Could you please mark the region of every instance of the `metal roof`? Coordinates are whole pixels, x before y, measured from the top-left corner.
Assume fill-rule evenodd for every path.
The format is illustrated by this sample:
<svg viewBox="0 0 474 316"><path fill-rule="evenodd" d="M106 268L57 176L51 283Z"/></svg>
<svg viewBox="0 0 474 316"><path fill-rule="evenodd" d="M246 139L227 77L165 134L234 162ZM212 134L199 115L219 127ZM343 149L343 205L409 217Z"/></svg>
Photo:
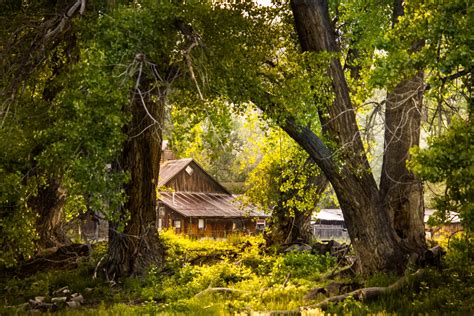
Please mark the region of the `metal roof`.
<svg viewBox="0 0 474 316"><path fill-rule="evenodd" d="M235 218L247 216L254 217L269 217L264 212L256 211L248 207L244 207L241 202L238 201L237 196L217 193L175 192L160 192L160 201L177 212L188 217L216 217Z"/></svg>
<svg viewBox="0 0 474 316"><path fill-rule="evenodd" d="M322 209L316 214L315 219L318 220L341 221L345 221L344 220L343 214L341 209ZM454 212L450 212L449 218L451 223L460 223L460 220L458 215ZM430 216L432 216L435 211L436 210L430 209L425 209L424 218L424 220L425 224L428 220Z"/></svg>
<svg viewBox="0 0 474 316"><path fill-rule="evenodd" d="M160 171L159 184L157 185L161 186L165 185L177 174L193 161L193 159L191 158L183 158L185 159L170 160L163 163L160 167Z"/></svg>
<svg viewBox="0 0 474 316"><path fill-rule="evenodd" d="M339 221L343 222L344 220L344 218L341 209L322 209L317 213L316 218L316 219L321 220L335 221Z"/></svg>

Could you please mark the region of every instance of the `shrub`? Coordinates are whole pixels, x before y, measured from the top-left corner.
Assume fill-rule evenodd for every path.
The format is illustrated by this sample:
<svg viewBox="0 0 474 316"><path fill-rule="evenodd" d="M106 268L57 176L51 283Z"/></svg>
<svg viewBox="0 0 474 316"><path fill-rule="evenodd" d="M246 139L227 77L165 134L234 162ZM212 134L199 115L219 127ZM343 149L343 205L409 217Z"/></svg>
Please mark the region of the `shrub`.
<svg viewBox="0 0 474 316"><path fill-rule="evenodd" d="M277 258L272 272L273 278L275 282L281 282L290 274L292 278L303 278L311 280L314 280L320 276L320 273L325 271L335 263L335 258L330 256L329 254L323 255L317 255L306 252L290 252L281 257Z"/></svg>

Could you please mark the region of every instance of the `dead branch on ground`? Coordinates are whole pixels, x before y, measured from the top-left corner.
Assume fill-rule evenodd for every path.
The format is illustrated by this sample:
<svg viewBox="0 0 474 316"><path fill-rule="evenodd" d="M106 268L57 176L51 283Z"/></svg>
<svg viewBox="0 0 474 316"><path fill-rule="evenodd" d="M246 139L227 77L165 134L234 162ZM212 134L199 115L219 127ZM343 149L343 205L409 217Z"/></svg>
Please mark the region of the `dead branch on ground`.
<svg viewBox="0 0 474 316"><path fill-rule="evenodd" d="M376 298L382 295L399 291L405 286L414 280L418 280L424 275L425 269L418 269L415 273L405 276L394 283L386 287L373 287L363 288L344 294L330 297L316 304L307 306L300 308L300 310L305 310L317 308L324 310L328 308L330 304L337 303L344 301L346 298L351 297L359 301L364 301Z"/></svg>

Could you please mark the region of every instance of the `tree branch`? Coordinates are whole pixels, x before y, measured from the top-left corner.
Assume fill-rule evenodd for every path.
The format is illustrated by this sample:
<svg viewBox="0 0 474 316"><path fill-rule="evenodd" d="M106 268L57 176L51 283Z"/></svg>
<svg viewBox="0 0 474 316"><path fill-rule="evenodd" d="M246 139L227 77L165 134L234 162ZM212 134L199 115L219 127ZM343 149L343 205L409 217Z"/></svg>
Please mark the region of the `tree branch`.
<svg viewBox="0 0 474 316"><path fill-rule="evenodd" d="M364 301L368 300L373 299L384 294L400 291L402 288L414 280L419 280L424 274L425 270L419 269L415 273L406 276L398 280L394 283L386 287L372 287L359 289L348 293L336 296L330 297L316 304L300 308L300 310L306 310L315 308L319 308L325 310L331 305L329 304L338 303L343 301L350 296L359 301Z"/></svg>

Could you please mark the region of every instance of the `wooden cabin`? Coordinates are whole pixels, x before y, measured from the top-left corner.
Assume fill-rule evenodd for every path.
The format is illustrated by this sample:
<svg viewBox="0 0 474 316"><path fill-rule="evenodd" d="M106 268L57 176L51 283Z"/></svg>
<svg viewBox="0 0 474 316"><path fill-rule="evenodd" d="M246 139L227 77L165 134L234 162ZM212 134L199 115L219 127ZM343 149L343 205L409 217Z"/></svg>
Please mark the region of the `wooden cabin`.
<svg viewBox="0 0 474 316"><path fill-rule="evenodd" d="M237 232L254 233L261 231L265 228L265 219L267 215L251 207L245 207L239 201L237 196L233 195L191 158L172 160L163 162L160 168L159 193L159 200L157 210L157 229L173 228L178 233L182 233L196 237L205 237L224 238L229 234Z"/></svg>

